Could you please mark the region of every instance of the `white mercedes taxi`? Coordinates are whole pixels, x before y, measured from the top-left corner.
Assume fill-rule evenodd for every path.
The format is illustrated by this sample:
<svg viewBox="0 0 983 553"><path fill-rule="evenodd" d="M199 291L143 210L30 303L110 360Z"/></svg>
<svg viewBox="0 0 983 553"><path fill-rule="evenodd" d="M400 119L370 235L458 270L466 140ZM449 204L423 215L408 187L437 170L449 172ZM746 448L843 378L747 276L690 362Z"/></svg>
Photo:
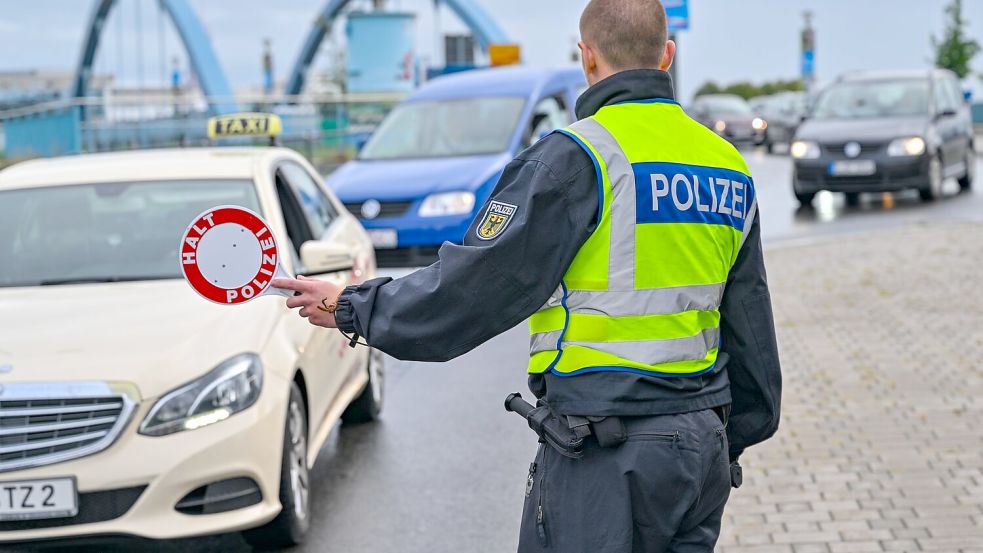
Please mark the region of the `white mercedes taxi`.
<svg viewBox="0 0 983 553"><path fill-rule="evenodd" d="M315 328L286 308L282 297L263 297L241 306L221 306L202 299L180 276L179 243L187 226L199 213L218 205L240 205L262 215L274 230L288 271L347 284L364 280L375 274L373 247L358 221L346 211L305 158L286 148L236 148L163 150L89 155L23 162L0 172L0 543L112 534L162 539L244 530L247 540L272 547L300 543L308 527L309 468L337 420L362 423L377 418L382 405L382 375L379 355L365 348L351 349L339 331Z"/></svg>

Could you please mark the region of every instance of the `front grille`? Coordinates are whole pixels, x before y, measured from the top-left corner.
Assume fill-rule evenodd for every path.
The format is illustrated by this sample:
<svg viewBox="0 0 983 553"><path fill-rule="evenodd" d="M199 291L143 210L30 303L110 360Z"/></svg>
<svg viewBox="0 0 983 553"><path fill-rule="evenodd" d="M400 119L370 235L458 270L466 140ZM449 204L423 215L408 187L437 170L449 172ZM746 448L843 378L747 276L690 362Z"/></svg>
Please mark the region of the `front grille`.
<svg viewBox="0 0 983 553"><path fill-rule="evenodd" d="M863 142L857 141L861 148L860 152L857 157L861 157L868 156L877 152L886 146L886 144L881 142ZM823 148L828 154L842 157L848 157L845 152L846 144L854 141L846 141L848 142L825 144L824 143Z"/></svg>
<svg viewBox="0 0 983 553"><path fill-rule="evenodd" d="M133 403L125 395L113 393L104 383L75 383L71 384L4 384L0 390L0 472L42 466L80 457L101 451L111 444L125 425L133 409Z"/></svg>
<svg viewBox="0 0 983 553"><path fill-rule="evenodd" d="M413 201L388 201L384 202L380 202L380 212L375 218L397 217L406 213L413 204ZM362 212L362 206L365 202L358 202L356 203L346 203L345 206L347 210L359 219L364 219Z"/></svg>
<svg viewBox="0 0 983 553"><path fill-rule="evenodd" d="M0 522L0 532L7 531L15 531L32 530L103 522L116 519L127 513L144 491L147 486L140 486L131 488L78 493L78 514L73 517Z"/></svg>

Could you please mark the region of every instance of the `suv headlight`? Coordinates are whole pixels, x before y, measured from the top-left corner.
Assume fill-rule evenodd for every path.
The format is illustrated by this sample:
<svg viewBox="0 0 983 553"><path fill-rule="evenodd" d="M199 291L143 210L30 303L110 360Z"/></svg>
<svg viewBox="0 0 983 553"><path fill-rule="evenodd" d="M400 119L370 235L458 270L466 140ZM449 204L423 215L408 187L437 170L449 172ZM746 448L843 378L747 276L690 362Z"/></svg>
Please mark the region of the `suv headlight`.
<svg viewBox="0 0 983 553"><path fill-rule="evenodd" d="M816 142L810 141L800 141L794 141L790 148L790 152L793 158L800 159L815 159L820 157L820 147Z"/></svg>
<svg viewBox="0 0 983 553"><path fill-rule="evenodd" d="M451 192L449 193L443 193L433 194L425 198L418 212L421 217L430 217L452 215L458 215L471 213L475 205L475 195L470 192Z"/></svg>
<svg viewBox="0 0 983 553"><path fill-rule="evenodd" d="M262 387L263 375L260 359L255 353L244 353L228 359L204 376L166 394L156 402L140 426L138 433L149 436L162 436L186 430L192 430L222 421L234 414L243 411L255 403Z"/></svg>
<svg viewBox="0 0 983 553"><path fill-rule="evenodd" d="M752 121L751 125L754 130L759 131L766 130L768 126L767 121L759 117L755 117Z"/></svg>
<svg viewBox="0 0 983 553"><path fill-rule="evenodd" d="M896 157L917 156L922 155L926 150L926 144L923 138L917 136L893 140L889 145L887 151L888 155Z"/></svg>

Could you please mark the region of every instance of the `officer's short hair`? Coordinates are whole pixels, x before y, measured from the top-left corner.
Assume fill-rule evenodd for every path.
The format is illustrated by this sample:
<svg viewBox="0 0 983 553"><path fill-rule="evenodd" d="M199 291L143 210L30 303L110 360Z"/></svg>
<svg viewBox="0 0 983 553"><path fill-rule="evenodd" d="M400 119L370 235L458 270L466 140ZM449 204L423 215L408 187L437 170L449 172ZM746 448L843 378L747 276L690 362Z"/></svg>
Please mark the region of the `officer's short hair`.
<svg viewBox="0 0 983 553"><path fill-rule="evenodd" d="M660 0L591 0L581 16L580 29L583 40L593 45L608 64L618 71L643 68L659 68L668 37L666 11Z"/></svg>

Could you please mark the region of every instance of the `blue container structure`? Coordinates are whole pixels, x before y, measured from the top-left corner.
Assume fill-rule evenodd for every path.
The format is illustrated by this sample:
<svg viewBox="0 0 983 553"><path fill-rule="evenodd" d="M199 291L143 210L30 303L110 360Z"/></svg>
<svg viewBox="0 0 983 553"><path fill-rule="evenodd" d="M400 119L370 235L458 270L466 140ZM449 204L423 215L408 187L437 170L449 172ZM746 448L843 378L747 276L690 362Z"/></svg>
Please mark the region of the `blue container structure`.
<svg viewBox="0 0 983 553"><path fill-rule="evenodd" d="M4 121L4 129L6 137L5 154L8 159L15 159L75 154L81 152L81 143L80 106L63 108L10 118Z"/></svg>
<svg viewBox="0 0 983 553"><path fill-rule="evenodd" d="M348 43L348 91L352 93L410 92L416 87L415 15L410 13L381 12L363 13L357 12L349 14L346 30Z"/></svg>

